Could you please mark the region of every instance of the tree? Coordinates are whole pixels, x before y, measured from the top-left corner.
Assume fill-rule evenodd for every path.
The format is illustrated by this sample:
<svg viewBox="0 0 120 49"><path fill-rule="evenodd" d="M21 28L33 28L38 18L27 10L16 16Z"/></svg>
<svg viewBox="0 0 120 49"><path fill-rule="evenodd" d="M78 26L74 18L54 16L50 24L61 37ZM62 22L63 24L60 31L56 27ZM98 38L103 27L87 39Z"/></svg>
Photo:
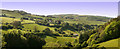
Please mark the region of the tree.
<svg viewBox="0 0 120 49"><path fill-rule="evenodd" d="M1 26L2 30L12 29L14 27L10 25L3 25Z"/></svg>
<svg viewBox="0 0 120 49"><path fill-rule="evenodd" d="M36 24L40 22L38 21L37 19L35 22Z"/></svg>
<svg viewBox="0 0 120 49"><path fill-rule="evenodd" d="M17 48L15 47L20 48L27 48L32 47L41 49L43 45L47 44L46 43L45 40L36 35L34 35L30 33L28 33L24 34L24 36L20 34L19 35L20 30L17 34L17 30L13 30L15 31L12 31L9 33L3 35L4 39L3 38L4 42L3 41L4 45L3 43L4 47L9 47L10 49ZM6 42L6 43L5 44L5 42Z"/></svg>
<svg viewBox="0 0 120 49"><path fill-rule="evenodd" d="M69 47L73 47L71 43L72 42L66 42L65 44Z"/></svg>
<svg viewBox="0 0 120 49"><path fill-rule="evenodd" d="M47 29L43 30L43 33L44 31L46 35L51 35L52 33L52 32L49 28L45 28Z"/></svg>
<svg viewBox="0 0 120 49"><path fill-rule="evenodd" d="M78 43L75 45L75 49L82 49L81 45L82 44Z"/></svg>
<svg viewBox="0 0 120 49"><path fill-rule="evenodd" d="M22 35L20 34L22 34L21 30L18 30L18 34Z"/></svg>
<svg viewBox="0 0 120 49"><path fill-rule="evenodd" d="M85 40L81 45L82 47L86 47L87 46L87 42Z"/></svg>
<svg viewBox="0 0 120 49"><path fill-rule="evenodd" d="M19 19L22 21L20 22L23 22L23 18Z"/></svg>
<svg viewBox="0 0 120 49"><path fill-rule="evenodd" d="M16 33L17 32L12 32L2 35L5 37L4 41L7 42L6 47L12 48L17 47L27 47L27 44L25 39L20 37L22 36L21 35Z"/></svg>
<svg viewBox="0 0 120 49"><path fill-rule="evenodd" d="M21 27L22 26L20 21L13 21L13 28L15 28L16 29Z"/></svg>
<svg viewBox="0 0 120 49"><path fill-rule="evenodd" d="M2 17L7 17L6 14L2 14Z"/></svg>
<svg viewBox="0 0 120 49"><path fill-rule="evenodd" d="M34 28L35 32L39 32L38 28L37 27L36 25Z"/></svg>
<svg viewBox="0 0 120 49"><path fill-rule="evenodd" d="M61 24L61 22L62 21L58 20L54 22L57 24Z"/></svg>
<svg viewBox="0 0 120 49"><path fill-rule="evenodd" d="M30 20L34 20L35 19L31 17Z"/></svg>
<svg viewBox="0 0 120 49"><path fill-rule="evenodd" d="M26 34L25 36L27 39L29 47L36 47L41 49L43 45L47 44L46 43L45 40L36 35L30 34Z"/></svg>
<svg viewBox="0 0 120 49"><path fill-rule="evenodd" d="M82 43L88 39L90 37L88 35L84 33L85 34L80 34L79 41L79 43Z"/></svg>

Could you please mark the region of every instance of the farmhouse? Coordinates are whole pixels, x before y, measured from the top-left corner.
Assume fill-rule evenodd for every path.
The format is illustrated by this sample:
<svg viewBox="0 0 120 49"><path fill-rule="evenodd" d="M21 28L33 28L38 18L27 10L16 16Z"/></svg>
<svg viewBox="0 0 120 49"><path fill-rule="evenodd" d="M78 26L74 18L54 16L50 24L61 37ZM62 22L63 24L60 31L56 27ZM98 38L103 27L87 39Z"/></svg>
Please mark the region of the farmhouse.
<svg viewBox="0 0 120 49"><path fill-rule="evenodd" d="M73 34L74 36L78 36L78 34Z"/></svg>

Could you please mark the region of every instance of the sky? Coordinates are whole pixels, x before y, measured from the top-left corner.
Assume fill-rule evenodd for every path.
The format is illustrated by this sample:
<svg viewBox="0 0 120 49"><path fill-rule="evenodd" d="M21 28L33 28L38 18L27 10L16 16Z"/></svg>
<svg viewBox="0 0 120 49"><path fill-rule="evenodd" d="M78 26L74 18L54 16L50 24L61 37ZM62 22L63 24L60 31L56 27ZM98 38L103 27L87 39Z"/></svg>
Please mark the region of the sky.
<svg viewBox="0 0 120 49"><path fill-rule="evenodd" d="M3 2L119 2L120 0L0 0Z"/></svg>
<svg viewBox="0 0 120 49"><path fill-rule="evenodd" d="M118 3L116 2L2 2L2 9L15 10L21 10L25 11L29 13L42 15L46 15L61 14L72 14L87 15L97 15L102 16L113 17L117 17L118 13Z"/></svg>

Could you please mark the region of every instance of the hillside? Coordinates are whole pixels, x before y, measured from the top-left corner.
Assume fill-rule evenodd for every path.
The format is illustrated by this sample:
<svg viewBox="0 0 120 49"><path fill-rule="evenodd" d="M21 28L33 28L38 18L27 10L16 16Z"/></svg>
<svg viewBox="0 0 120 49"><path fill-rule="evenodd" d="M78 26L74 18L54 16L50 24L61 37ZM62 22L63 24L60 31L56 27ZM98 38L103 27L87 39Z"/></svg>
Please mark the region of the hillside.
<svg viewBox="0 0 120 49"><path fill-rule="evenodd" d="M119 44L120 40L119 42L120 38L116 38L118 39L114 39L104 42L97 44L101 46L98 47L104 47L102 46L107 47L119 47L118 43L119 45L120 43Z"/></svg>
<svg viewBox="0 0 120 49"><path fill-rule="evenodd" d="M105 23L106 22L110 20L110 18L102 16L98 16L86 15L82 15L72 14L68 14L54 15L49 15L45 17L44 15L37 15L25 12L26 11L13 10L14 11L6 10L2 10L2 14L4 14L9 17L22 18L20 17L32 18L30 17L34 18L43 19L49 18L55 20L61 20L65 22L72 23L79 23L83 24L81 23L87 24L91 24L95 25L96 23L96 25L100 24L100 25Z"/></svg>
<svg viewBox="0 0 120 49"><path fill-rule="evenodd" d="M115 47L119 47L118 44L119 40L118 42L120 36L119 37L120 33L120 20L117 18L113 18L115 19L110 19L112 20L106 23L102 26L97 29L90 32L91 33L92 33L86 41L87 41L86 44L87 42L87 47L98 47L98 48L103 46L109 49L108 47L115 48ZM118 39L116 39L117 37Z"/></svg>
<svg viewBox="0 0 120 49"><path fill-rule="evenodd" d="M66 21L64 22L73 23L79 23L83 24L81 23L88 24L98 24L96 25L100 24L103 24L108 21L110 20L110 18L102 16L96 16L88 15L84 15L70 14L66 14L62 15L63 14L59 15L52 15L50 16L56 17L60 19Z"/></svg>

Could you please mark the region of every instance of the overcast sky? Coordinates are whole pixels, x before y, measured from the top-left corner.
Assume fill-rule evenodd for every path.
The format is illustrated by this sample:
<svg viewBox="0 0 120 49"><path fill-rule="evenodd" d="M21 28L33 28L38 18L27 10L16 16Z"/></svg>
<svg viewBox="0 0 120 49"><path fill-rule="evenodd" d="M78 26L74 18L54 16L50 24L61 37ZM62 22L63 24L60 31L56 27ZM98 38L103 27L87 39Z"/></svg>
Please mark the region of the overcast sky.
<svg viewBox="0 0 120 49"><path fill-rule="evenodd" d="M23 10L30 13L35 14L44 15L59 14L72 14L87 15L98 15L110 17L117 17L118 13L118 3L116 2L2 2L2 9L15 10L15 9L19 10Z"/></svg>

